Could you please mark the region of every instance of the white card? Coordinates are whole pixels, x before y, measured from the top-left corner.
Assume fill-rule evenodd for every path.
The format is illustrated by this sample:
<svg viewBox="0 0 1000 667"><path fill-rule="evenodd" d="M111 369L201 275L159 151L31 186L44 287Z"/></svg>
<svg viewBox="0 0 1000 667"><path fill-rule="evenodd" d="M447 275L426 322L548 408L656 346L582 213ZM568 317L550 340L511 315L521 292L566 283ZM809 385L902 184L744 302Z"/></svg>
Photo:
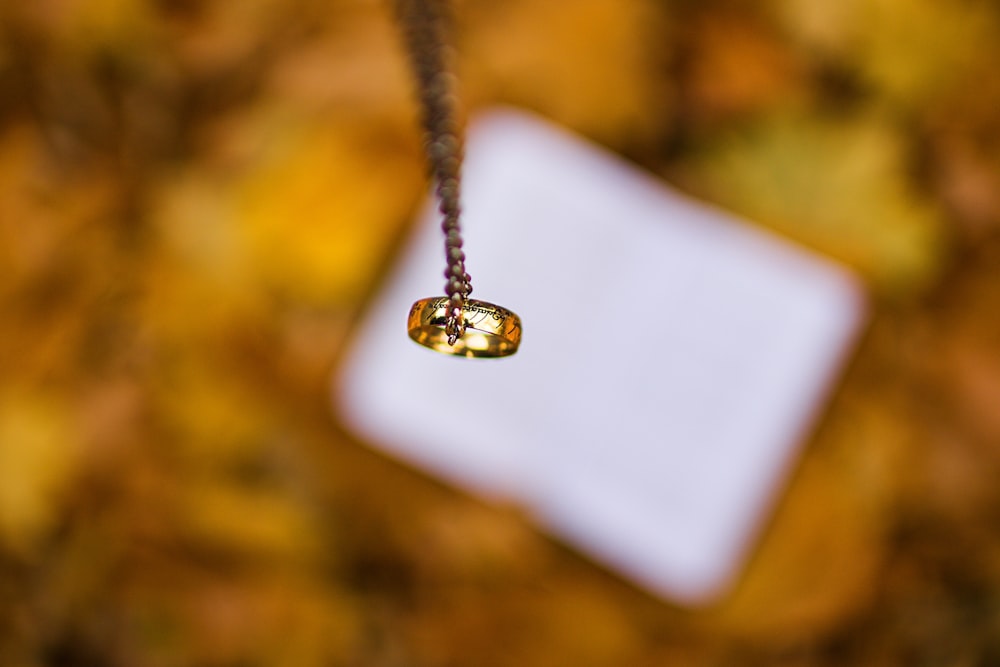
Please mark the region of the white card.
<svg viewBox="0 0 1000 667"><path fill-rule="evenodd" d="M535 515L541 526L625 578L678 603L710 602L732 583L864 317L864 297L857 279L842 267L682 195L600 149L532 116L505 110L479 119L470 130L465 168L464 217L467 259L477 297L515 311L523 321L522 347L514 357L484 360L450 357L421 347L408 339L404 323L414 300L442 293L443 252L438 220L429 206L402 260L358 328L336 388L336 408L349 429L371 444L477 494L519 502Z"/></svg>

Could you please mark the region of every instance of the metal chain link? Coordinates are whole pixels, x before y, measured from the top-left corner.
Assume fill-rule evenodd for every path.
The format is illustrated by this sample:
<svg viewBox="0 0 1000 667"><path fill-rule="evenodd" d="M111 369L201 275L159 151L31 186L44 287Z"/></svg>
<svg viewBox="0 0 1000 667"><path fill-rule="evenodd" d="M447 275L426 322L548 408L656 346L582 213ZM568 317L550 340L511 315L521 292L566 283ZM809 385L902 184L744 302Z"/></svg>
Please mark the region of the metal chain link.
<svg viewBox="0 0 1000 667"><path fill-rule="evenodd" d="M402 28L412 67L416 76L425 137L425 149L432 176L435 180L440 213L443 217L441 228L445 237L446 279L444 291L449 299L449 312L445 329L451 346L464 334L465 324L463 309L472 290L471 277L466 271L460 223L461 168L463 153L461 130L457 115L457 98L455 94L455 76L448 71L448 49L446 37L446 0L396 0L395 7Z"/></svg>

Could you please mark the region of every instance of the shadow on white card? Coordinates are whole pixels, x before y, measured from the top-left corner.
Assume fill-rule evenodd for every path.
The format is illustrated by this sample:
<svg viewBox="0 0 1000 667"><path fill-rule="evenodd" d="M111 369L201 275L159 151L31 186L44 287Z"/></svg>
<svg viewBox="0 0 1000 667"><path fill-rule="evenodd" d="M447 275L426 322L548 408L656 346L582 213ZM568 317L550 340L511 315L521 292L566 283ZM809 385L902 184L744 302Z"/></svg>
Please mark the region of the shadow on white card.
<svg viewBox="0 0 1000 667"><path fill-rule="evenodd" d="M336 409L349 429L366 442L477 494L519 502L537 517L540 526L626 578L673 601L688 604L708 603L730 587L864 319L864 296L858 281L844 268L712 208L696 203L602 150L536 118L513 110L481 117L470 130L465 171L465 247L477 297L509 307L522 317L525 335L517 356L498 360L457 359L426 350L407 339L404 323L412 301L441 293L443 254L438 222L429 206L401 261L358 329L335 389Z"/></svg>

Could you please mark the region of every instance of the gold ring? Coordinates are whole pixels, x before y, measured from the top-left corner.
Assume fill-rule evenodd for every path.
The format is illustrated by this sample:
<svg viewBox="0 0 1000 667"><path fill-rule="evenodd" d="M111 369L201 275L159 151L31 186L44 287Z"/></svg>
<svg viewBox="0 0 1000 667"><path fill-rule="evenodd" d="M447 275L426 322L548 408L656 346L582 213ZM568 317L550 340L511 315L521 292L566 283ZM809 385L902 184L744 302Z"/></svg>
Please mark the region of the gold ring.
<svg viewBox="0 0 1000 667"><path fill-rule="evenodd" d="M410 308L407 325L410 338L421 345L442 353L467 357L486 358L507 356L517 352L522 332L520 318L511 311L487 302L468 299L462 309L462 318L464 322L464 332L453 345L448 342L449 337L445 330L450 302L447 297L432 297L419 300Z"/></svg>

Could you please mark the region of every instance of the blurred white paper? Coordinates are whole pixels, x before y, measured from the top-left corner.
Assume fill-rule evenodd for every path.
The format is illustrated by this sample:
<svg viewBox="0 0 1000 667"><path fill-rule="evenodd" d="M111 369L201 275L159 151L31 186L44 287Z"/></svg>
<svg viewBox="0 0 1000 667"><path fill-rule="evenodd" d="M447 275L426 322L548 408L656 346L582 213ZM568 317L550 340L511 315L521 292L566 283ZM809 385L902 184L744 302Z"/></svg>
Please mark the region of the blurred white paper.
<svg viewBox="0 0 1000 667"><path fill-rule="evenodd" d="M524 334L520 351L512 358L481 360L449 357L418 346L407 338L405 322L412 301L442 293L443 252L438 220L429 206L402 260L359 327L336 390L337 409L348 428L373 445L476 493L522 503L544 528L626 578L678 603L710 602L731 584L863 319L863 295L855 278L837 265L680 194L602 150L536 118L508 110L482 118L470 129L465 170L464 215L465 247L477 297L507 307L522 316Z"/></svg>

